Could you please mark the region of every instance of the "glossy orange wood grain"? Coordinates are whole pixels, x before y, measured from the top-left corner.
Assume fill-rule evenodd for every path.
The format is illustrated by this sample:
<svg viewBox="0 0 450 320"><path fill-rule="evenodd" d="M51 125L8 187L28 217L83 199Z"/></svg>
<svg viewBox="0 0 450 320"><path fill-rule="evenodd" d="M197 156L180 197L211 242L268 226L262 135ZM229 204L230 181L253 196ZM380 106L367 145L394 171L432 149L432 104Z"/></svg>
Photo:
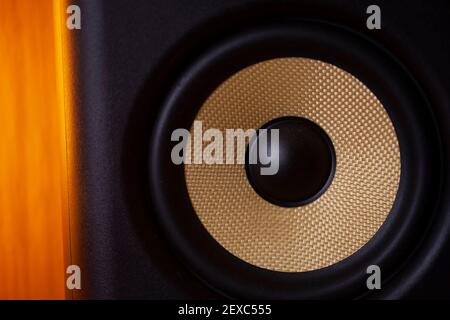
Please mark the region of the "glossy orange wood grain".
<svg viewBox="0 0 450 320"><path fill-rule="evenodd" d="M70 92L64 84L68 82L63 69L68 63L64 53L68 48L63 21L65 12L62 0L0 0L0 299L63 299L72 297L65 289L66 276L65 269L71 262L70 214L74 214L74 184L71 166L73 154L71 125Z"/></svg>

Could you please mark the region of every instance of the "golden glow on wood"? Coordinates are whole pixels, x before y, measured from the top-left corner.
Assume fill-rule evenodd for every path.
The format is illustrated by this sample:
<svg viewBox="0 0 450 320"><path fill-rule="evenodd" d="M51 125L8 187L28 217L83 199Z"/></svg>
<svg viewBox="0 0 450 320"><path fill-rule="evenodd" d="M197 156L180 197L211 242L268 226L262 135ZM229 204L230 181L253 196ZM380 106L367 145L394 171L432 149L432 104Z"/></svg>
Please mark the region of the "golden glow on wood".
<svg viewBox="0 0 450 320"><path fill-rule="evenodd" d="M65 289L65 268L72 263L70 245L70 213L74 214L74 184L71 165L73 152L70 92L64 85L66 78L63 68L69 64L64 59L63 50L67 49L67 33L64 28L65 9L63 0L0 0L0 299L64 299L72 296Z"/></svg>

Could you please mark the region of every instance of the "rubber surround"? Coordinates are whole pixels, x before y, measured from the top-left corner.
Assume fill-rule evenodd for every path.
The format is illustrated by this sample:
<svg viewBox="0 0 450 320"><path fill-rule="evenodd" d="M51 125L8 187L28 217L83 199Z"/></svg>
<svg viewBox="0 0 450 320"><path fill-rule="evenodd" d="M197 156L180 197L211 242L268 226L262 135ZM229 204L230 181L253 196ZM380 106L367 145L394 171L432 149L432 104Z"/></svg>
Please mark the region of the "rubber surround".
<svg viewBox="0 0 450 320"><path fill-rule="evenodd" d="M366 38L347 29L319 22L302 20L285 22L246 29L232 37L225 39L208 50L194 63L188 67L168 92L158 117L149 142L149 167L150 191L159 223L172 247L188 268L210 287L228 297L256 299L288 299L357 298L370 294L366 287L366 267L372 264L380 265L382 272L382 287L398 273L419 244L432 220L434 208L439 195L441 159L439 140L428 102L414 81L396 59L380 47ZM279 57L304 57L321 60L335 65L353 74L372 90L387 110L396 130L400 146L402 169L398 194L390 214L376 235L360 250L345 260L324 269L301 273L286 273L271 271L253 266L235 257L218 244L209 234L200 222L191 205L184 178L184 167L173 165L170 156L173 145L170 138L172 131L179 128L189 129L200 106L217 86L230 76L245 67L258 62Z"/></svg>

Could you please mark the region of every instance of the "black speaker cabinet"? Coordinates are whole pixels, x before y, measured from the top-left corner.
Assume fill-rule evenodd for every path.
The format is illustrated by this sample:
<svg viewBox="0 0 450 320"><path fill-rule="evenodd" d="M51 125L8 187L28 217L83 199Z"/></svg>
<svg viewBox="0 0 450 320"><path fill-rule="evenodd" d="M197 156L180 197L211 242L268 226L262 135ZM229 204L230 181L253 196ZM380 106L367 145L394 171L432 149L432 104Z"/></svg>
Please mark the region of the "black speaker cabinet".
<svg viewBox="0 0 450 320"><path fill-rule="evenodd" d="M383 1L305 0L289 1L243 0L77 0L72 2L81 8L81 29L70 32L73 43L76 119L78 138L81 225L80 250L84 256L85 297L95 299L208 299L231 298L260 299L360 299L450 298L450 61L450 40L450 4L445 0ZM170 163L170 133L177 128L190 129L199 108L221 83L247 67L282 58L299 58L316 60L324 70L344 70L370 89L384 107L392 122L400 152L398 189L389 212L374 236L344 259L320 268L315 265L306 270L267 268L252 262L253 246L246 247L250 259L240 258L208 232L196 213L202 204L192 205L188 193L184 168ZM369 135L377 133L378 113L356 120L353 126L343 128L348 134L361 129ZM367 286L368 269L373 264L381 269L381 289L369 290ZM243 79L223 94L225 100L252 90ZM345 237L352 226L346 219L337 224L330 224L330 230ZM255 117L273 111L262 102L249 100ZM281 79L276 65L265 65L267 83ZM235 116L225 103L204 117ZM339 153L343 147L335 146L337 180L339 167L345 162ZM379 6L379 24L369 20L374 11L372 5ZM329 209L344 212L353 202L343 199L339 208ZM369 188L375 182L367 180L355 186L360 189ZM262 245L263 262L274 258ZM215 204L224 206L241 200L236 197ZM367 206L352 210L354 215L365 214ZM273 242L282 239L283 230L277 229ZM332 107L325 92L322 108ZM215 179L207 179L202 192L206 192ZM391 160L386 158L385 165L379 163L374 170L383 170ZM354 157L364 156L357 142ZM253 207L251 202L242 208L244 214ZM341 250L346 244L338 242L333 250ZM380 180L392 178L387 170ZM224 188L240 188L236 186L217 183ZM384 192L372 196L382 201ZM252 113L246 112L242 115L252 119ZM240 242L238 234L230 243ZM266 97L262 89L257 98ZM326 234L317 234L317 241ZM281 88L291 85L287 80ZM293 70L284 64L283 70ZM337 120L330 116L327 121Z"/></svg>

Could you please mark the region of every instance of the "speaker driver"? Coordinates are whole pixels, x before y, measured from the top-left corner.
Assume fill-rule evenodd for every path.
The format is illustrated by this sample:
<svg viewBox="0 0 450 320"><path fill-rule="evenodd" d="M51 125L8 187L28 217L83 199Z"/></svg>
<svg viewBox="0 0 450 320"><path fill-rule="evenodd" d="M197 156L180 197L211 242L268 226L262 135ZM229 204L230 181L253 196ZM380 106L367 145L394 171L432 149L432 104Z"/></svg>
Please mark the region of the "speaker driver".
<svg viewBox="0 0 450 320"><path fill-rule="evenodd" d="M163 102L155 101L160 109L150 138L149 161L149 184L154 213L171 246L186 266L208 286L230 297L284 299L346 297L355 298L372 294L366 288L367 266L374 264L381 267L383 274L383 288L401 271L420 244L432 219L436 200L440 193L441 157L438 137L429 103L417 83L400 63L388 52L363 36L345 28L317 21L283 20L269 25L265 23L241 29L186 59L185 69L174 81ZM270 125L297 131L311 123L310 141L330 141L335 169L330 171L326 143L312 153L325 165L314 171L321 177L315 187L302 190L295 183L288 198L283 192L271 192L263 180L257 181L247 172L245 163L236 165L192 164L181 165L173 162L172 154L175 143L171 138L175 130L193 134L197 120L201 120L204 129L256 129ZM300 147L284 139L280 129L280 142L295 148ZM286 117L298 122L292 127L283 122ZM306 166L302 157L298 157L300 167ZM284 188L281 178L277 183Z"/></svg>
<svg viewBox="0 0 450 320"><path fill-rule="evenodd" d="M194 164L184 166L189 195L196 213L207 230L224 248L244 261L259 267L281 272L304 272L323 268L339 262L357 251L373 237L388 216L397 194L400 177L400 151L395 129L384 107L373 93L360 81L349 73L335 66L318 60L297 57L272 59L248 67L230 77L215 90L200 108L195 120L203 122L203 131L214 127L224 132L229 128L258 129L271 120L283 117L300 117L308 119L323 129L331 139L336 155L336 169L331 184L319 198L306 205L300 205L288 208L270 202L258 194L249 182L244 165ZM303 139L300 130L297 139Z"/></svg>

